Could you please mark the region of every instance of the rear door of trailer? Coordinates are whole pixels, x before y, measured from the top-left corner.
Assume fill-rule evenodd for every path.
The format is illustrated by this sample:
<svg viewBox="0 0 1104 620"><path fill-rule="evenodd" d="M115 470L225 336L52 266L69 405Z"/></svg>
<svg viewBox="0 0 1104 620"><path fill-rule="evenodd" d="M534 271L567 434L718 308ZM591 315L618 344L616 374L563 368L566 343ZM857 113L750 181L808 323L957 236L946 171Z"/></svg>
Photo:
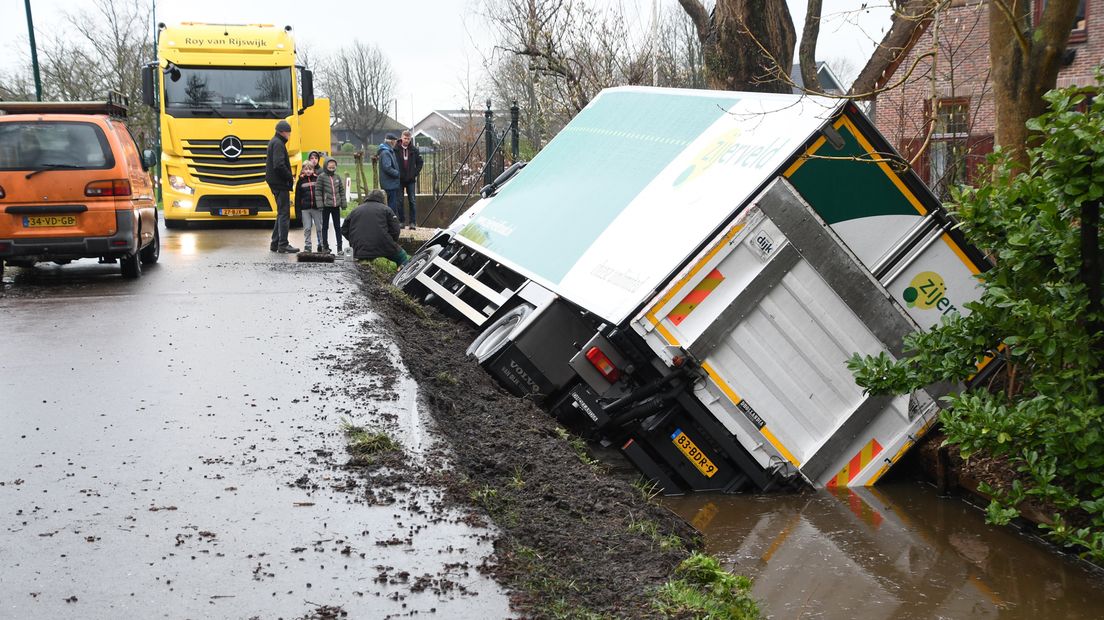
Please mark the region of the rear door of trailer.
<svg viewBox="0 0 1104 620"><path fill-rule="evenodd" d="M764 469L796 471L817 487L870 482L887 454L892 454L933 421L938 408L926 393L897 397L865 395L845 366L852 353L901 355L902 338L917 328L840 239L785 180L778 179L746 209L633 321L633 327L662 359L685 351L700 363L706 377L695 387L695 396L743 444Z"/></svg>

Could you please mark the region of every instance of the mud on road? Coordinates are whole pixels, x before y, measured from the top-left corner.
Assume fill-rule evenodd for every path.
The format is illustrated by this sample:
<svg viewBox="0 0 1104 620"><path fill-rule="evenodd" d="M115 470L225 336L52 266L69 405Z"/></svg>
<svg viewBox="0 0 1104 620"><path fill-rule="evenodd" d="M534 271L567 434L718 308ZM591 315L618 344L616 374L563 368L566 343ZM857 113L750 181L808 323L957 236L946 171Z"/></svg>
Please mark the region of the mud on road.
<svg viewBox="0 0 1104 620"><path fill-rule="evenodd" d="M431 414L448 444L422 464L408 467L386 460L364 469L367 501L386 501L387 486L411 483L403 478L430 477L446 489L446 499L458 506L482 505L497 529L493 555L482 568L511 590L513 610L526 617L573 617L594 615L639 618L660 616L651 604L656 590L670 579L676 566L701 544L697 532L678 516L651 501L647 489L588 456L585 445L566 436L554 419L530 402L507 394L464 352L476 334L472 328L410 300L369 267L359 268L362 292L371 312L379 317L377 327L395 342L405 366L420 386L421 407ZM371 351L362 351L346 362L346 370L374 377L386 376L387 369ZM366 337L372 326L365 324Z"/></svg>

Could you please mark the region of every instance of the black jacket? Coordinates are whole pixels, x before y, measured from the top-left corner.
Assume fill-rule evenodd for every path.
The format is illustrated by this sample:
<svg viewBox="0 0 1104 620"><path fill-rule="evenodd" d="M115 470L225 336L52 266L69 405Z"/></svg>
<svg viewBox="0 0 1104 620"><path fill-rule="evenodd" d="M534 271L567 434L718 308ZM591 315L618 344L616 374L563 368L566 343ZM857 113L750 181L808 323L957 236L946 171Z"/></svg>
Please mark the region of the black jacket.
<svg viewBox="0 0 1104 620"><path fill-rule="evenodd" d="M400 170L400 183L405 184L417 179L424 163L423 159L418 148L411 142L407 149L407 156L405 161L403 155L403 148L400 142L394 148L395 158Z"/></svg>
<svg viewBox="0 0 1104 620"><path fill-rule="evenodd" d="M313 173L307 174L301 173L296 183L295 192L295 205L298 212L307 209L318 209L322 207L318 200L317 187L318 175Z"/></svg>
<svg viewBox="0 0 1104 620"><path fill-rule="evenodd" d="M399 253L400 247L397 242L401 228L397 218L394 213L388 206L378 202L365 202L356 207L345 219L341 226L341 234L348 239L356 259L392 258Z"/></svg>
<svg viewBox="0 0 1104 620"><path fill-rule="evenodd" d="M277 133L267 145L265 165L265 181L274 190L291 190L295 180L293 176L286 144L286 139Z"/></svg>

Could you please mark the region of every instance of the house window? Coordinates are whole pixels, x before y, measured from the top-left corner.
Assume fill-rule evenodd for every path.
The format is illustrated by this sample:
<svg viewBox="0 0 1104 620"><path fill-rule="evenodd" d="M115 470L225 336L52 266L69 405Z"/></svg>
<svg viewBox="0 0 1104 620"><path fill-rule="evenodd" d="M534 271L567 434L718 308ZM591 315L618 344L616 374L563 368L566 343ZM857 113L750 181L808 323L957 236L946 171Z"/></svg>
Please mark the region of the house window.
<svg viewBox="0 0 1104 620"><path fill-rule="evenodd" d="M965 99L939 100L934 107L932 134L928 160L930 185L934 193L941 199L950 198L950 187L967 182L967 165L969 126L969 104Z"/></svg>
<svg viewBox="0 0 1104 620"><path fill-rule="evenodd" d="M1078 7L1074 24L1069 37L1069 43L1079 43L1087 41L1087 21L1086 0L1080 0ZM1035 4L1035 21L1037 25L1041 20L1043 10L1047 4L1047 0L1041 0Z"/></svg>

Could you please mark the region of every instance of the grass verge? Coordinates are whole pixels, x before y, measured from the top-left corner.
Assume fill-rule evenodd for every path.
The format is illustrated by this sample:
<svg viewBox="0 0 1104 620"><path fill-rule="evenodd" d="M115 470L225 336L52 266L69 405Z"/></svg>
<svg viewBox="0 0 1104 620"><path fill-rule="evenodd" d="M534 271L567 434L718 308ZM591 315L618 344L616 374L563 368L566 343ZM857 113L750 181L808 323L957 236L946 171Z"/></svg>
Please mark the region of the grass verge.
<svg viewBox="0 0 1104 620"><path fill-rule="evenodd" d="M691 617L704 620L742 620L760 618L757 602L750 595L751 582L747 577L734 575L723 569L716 557L695 552L678 566L675 572L676 578L661 587L654 601L655 608L667 617Z"/></svg>

